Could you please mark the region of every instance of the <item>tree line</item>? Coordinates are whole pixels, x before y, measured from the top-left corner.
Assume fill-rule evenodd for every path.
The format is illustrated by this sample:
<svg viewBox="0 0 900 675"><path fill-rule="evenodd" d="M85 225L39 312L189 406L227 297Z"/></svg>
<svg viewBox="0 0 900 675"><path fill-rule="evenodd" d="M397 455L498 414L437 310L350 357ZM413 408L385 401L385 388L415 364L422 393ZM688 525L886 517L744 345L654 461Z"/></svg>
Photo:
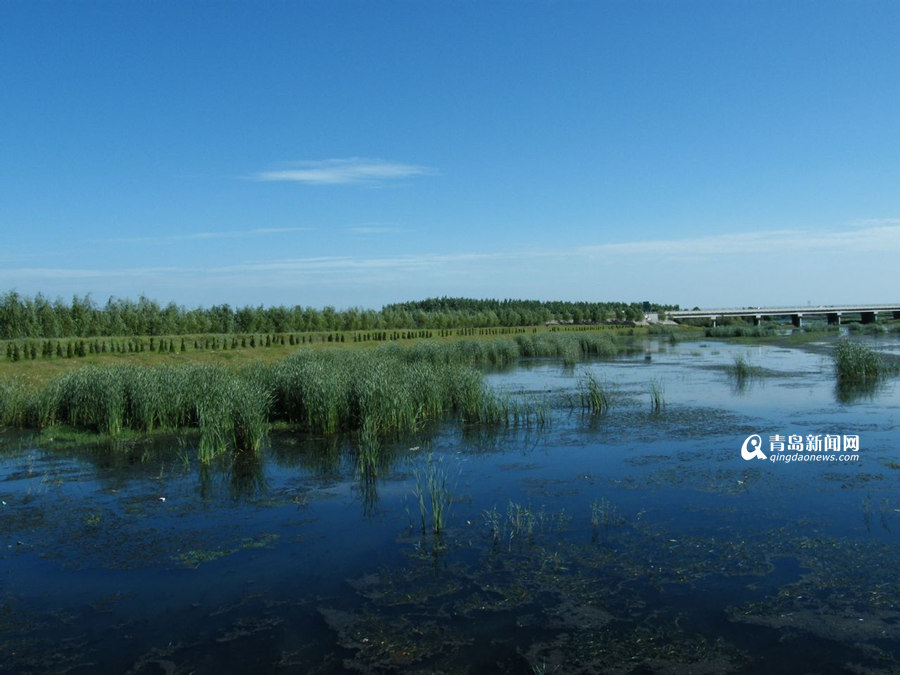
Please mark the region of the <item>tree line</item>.
<svg viewBox="0 0 900 675"><path fill-rule="evenodd" d="M582 324L616 320L625 321L641 319L646 311L664 311L678 307L648 303L594 302L552 302L528 300L483 300L444 297L387 305L380 310L355 307L339 310L329 305L321 309L308 306L248 306L237 308L224 304L203 308L188 309L173 302L163 305L142 295L138 300L111 298L101 307L89 295L73 297L68 303L59 298L52 301L40 294L30 297L9 290L0 296L0 339L165 335L259 333L291 333L325 331L479 328L526 326L557 322Z"/></svg>

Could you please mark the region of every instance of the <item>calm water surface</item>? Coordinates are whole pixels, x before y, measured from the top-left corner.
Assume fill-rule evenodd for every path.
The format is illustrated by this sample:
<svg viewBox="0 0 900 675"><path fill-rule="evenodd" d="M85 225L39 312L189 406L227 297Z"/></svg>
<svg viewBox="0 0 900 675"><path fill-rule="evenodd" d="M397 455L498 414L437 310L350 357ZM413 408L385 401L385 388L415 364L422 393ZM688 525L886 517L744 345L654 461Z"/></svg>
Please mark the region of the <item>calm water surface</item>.
<svg viewBox="0 0 900 675"><path fill-rule="evenodd" d="M274 432L262 458L230 458L207 468L197 464L190 439L160 438L119 448L72 447L12 434L0 437L0 664L2 672L117 673L321 672L900 673L900 391L894 378L873 391L846 395L835 390L828 344L804 346L648 341L638 356L566 367L555 361L536 361L486 377L491 386L542 410L544 419L497 431L438 425L385 447L378 467L361 470L353 442ZM836 461L771 461L771 457L812 453L770 450L772 436L857 436L859 451L829 452ZM612 409L604 416L585 415L577 404L585 370L598 376L614 395ZM434 535L428 498L423 533L417 487L424 491L430 478L442 485L448 502L442 534ZM739 355L759 373L741 383L727 372ZM741 445L757 433L767 460L741 458ZM872 340L877 349L897 353L897 339ZM663 393L661 410L650 406L653 388Z"/></svg>

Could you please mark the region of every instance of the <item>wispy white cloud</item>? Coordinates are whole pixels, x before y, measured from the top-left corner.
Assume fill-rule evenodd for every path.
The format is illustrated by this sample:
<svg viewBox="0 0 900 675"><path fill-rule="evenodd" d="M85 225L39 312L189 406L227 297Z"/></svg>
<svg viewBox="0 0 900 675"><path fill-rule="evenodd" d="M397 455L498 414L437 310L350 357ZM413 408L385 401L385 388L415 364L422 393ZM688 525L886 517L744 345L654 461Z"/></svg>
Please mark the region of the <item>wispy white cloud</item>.
<svg viewBox="0 0 900 675"><path fill-rule="evenodd" d="M198 241L218 239L232 239L312 231L315 228L297 227L289 228L257 228L248 230L238 231L198 232L146 237L116 237L86 240L86 243L134 243L153 244L188 241Z"/></svg>
<svg viewBox="0 0 900 675"><path fill-rule="evenodd" d="M352 158L292 162L287 168L259 172L254 175L254 179L265 182L282 181L318 185L364 184L377 185L413 177L434 174L435 170L425 166L388 161L377 159Z"/></svg>
<svg viewBox="0 0 900 675"><path fill-rule="evenodd" d="M655 255L665 257L687 257L696 258L740 254L771 254L833 251L838 252L871 252L900 251L900 224L881 224L858 229L822 231L791 229L735 233L676 239L661 239L590 245L579 247L574 253L591 256L614 255Z"/></svg>
<svg viewBox="0 0 900 675"><path fill-rule="evenodd" d="M868 228L882 226L900 225L900 218L887 218L883 217L881 218L870 218L858 219L851 222L851 226L859 228Z"/></svg>
<svg viewBox="0 0 900 675"><path fill-rule="evenodd" d="M229 264L92 269L83 263L70 269L65 266L0 267L0 287L17 287L26 292L94 292L126 295L130 292L183 293L185 289L214 289L218 296L255 289L273 299L300 292L334 298L337 292L349 304L360 302L359 298L384 296L388 289L414 296L433 293L526 296L551 294L559 298L576 288L597 288L610 297L628 297L639 293L700 304L795 301L812 296L833 303L865 296L893 273L893 258L900 253L900 224L823 231L789 229L538 249L409 253L377 256L347 255L246 260ZM709 285L708 270L753 269L753 274L738 274L726 284ZM822 260L828 261L829 274L805 274ZM621 277L622 263L626 269L643 269L642 275ZM521 271L527 269L535 273L522 276Z"/></svg>
<svg viewBox="0 0 900 675"><path fill-rule="evenodd" d="M399 234L409 232L410 230L398 227L371 225L373 226L357 226L347 228L347 231L353 234L362 235Z"/></svg>
<svg viewBox="0 0 900 675"><path fill-rule="evenodd" d="M99 269L32 267L4 270L0 276L17 275L21 277L74 278L117 276L151 276L158 273L178 273L194 275L277 273L351 274L365 270L391 270L402 273L504 263L518 264L553 259L566 261L608 259L615 260L628 256L658 260L694 261L713 258L765 254L842 253L900 253L900 225L885 225L871 228L824 232L791 229L714 235L702 237L609 243L554 249L524 249L492 252L428 253L374 257L348 256L326 256L250 261L235 264L204 267L152 267L121 269ZM236 233L199 233L183 237L197 238L240 235ZM250 230L242 235L269 233L282 230Z"/></svg>

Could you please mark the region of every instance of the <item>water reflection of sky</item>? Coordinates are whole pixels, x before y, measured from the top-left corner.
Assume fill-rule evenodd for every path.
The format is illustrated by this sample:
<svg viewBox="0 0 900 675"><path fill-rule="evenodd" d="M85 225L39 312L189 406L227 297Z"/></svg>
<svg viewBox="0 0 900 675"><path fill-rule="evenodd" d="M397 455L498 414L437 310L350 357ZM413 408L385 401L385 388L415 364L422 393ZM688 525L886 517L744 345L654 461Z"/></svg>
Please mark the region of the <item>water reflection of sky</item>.
<svg viewBox="0 0 900 675"><path fill-rule="evenodd" d="M645 344L646 356L641 355L565 368L556 363L537 361L513 371L487 375L487 382L499 390L532 393L573 390L584 371L592 372L619 392L633 399L649 402L650 386L655 381L662 386L666 403L670 405L709 406L726 409L738 413L777 416L814 412L827 416L842 410L835 393L832 361L827 353L766 345L745 345L705 341L670 344L653 340ZM900 404L900 394L893 379L879 389L872 403L881 408ZM749 365L764 371L739 383L728 371L738 357ZM877 341L878 350L900 349L897 342ZM846 411L865 418L871 410Z"/></svg>

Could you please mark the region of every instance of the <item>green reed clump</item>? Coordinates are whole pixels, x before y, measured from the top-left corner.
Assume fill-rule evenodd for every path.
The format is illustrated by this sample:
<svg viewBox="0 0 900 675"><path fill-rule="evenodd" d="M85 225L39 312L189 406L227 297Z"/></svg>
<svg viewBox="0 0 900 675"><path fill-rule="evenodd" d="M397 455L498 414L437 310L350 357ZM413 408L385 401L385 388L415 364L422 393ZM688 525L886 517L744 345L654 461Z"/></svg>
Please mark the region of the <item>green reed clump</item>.
<svg viewBox="0 0 900 675"><path fill-rule="evenodd" d="M121 369L107 366L88 366L65 373L57 384L57 409L54 416L57 420L70 425L87 428L96 432L115 436L121 433L125 425L125 397L124 380L121 376Z"/></svg>
<svg viewBox="0 0 900 675"><path fill-rule="evenodd" d="M603 358L611 358L616 356L620 351L619 347L613 337L607 334L583 333L579 337L581 347L584 355Z"/></svg>
<svg viewBox="0 0 900 675"><path fill-rule="evenodd" d="M529 336L520 336L518 341L521 350L531 356L542 357L553 357L562 358L566 365L571 366L583 360L587 357L610 358L619 353L619 347L613 337L607 334L588 332L577 332L573 333L546 333Z"/></svg>
<svg viewBox="0 0 900 675"><path fill-rule="evenodd" d="M418 504L422 534L424 534L430 529L434 535L440 535L445 528L447 515L452 503L452 492L448 484L448 472L441 462L429 455L425 466L414 470L415 484L413 492Z"/></svg>
<svg viewBox="0 0 900 675"><path fill-rule="evenodd" d="M428 396L434 392L427 387L422 387L422 382L436 382L436 368L429 364L413 364L377 358L361 354L353 360L354 377L349 381L348 401L350 406L350 418L353 426L359 428L370 427L376 435L400 433L417 429L428 418L424 411L424 404L428 401L432 413L440 414L434 398Z"/></svg>
<svg viewBox="0 0 900 675"><path fill-rule="evenodd" d="M191 367L181 374L190 377L189 396L181 415L199 429L200 437L198 452L201 461L207 462L228 450L257 452L261 449L267 434L272 397L259 372L252 369L236 371L221 367L205 365Z"/></svg>
<svg viewBox="0 0 900 675"><path fill-rule="evenodd" d="M594 414L605 414L609 409L612 402L612 395L609 386L598 377L595 373L588 371L582 377L579 383L579 389L582 408Z"/></svg>
<svg viewBox="0 0 900 675"><path fill-rule="evenodd" d="M875 323L870 323L864 324L857 322L850 322L845 325L849 333L861 333L867 335L876 335L883 334L889 330L881 324Z"/></svg>
<svg viewBox="0 0 900 675"><path fill-rule="evenodd" d="M590 508L591 512L590 519L591 526L596 531L600 526L607 530L611 527L619 526L625 523L625 519L621 517L616 506L611 503L606 497L602 497L597 500L592 502Z"/></svg>
<svg viewBox="0 0 900 675"><path fill-rule="evenodd" d="M311 433L326 435L352 431L371 439L416 431L424 424L451 415L468 424L540 424L546 417L541 408L496 394L486 386L477 367L504 365L515 360L525 344L532 353L562 354L568 349L582 353L582 338L573 334L525 342L503 339L442 344L437 343L342 351L302 350L277 363L240 369L196 364L89 366L73 370L33 391L17 382L6 381L0 391L0 424L43 427L61 423L115 436L127 429L143 433L194 428L200 431L202 457L209 459L228 448L259 450L269 424L280 421ZM611 343L593 336L584 344L596 353L609 353Z"/></svg>
<svg viewBox="0 0 900 675"><path fill-rule="evenodd" d="M509 499L505 513L495 506L482 512L483 521L490 533L493 547L497 551L502 540L507 543L507 551L512 551L514 543L521 542L521 546L529 546L534 544L536 538L552 528L562 530L568 520L565 510L549 515L543 506L537 511L529 504L521 504Z"/></svg>
<svg viewBox="0 0 900 675"><path fill-rule="evenodd" d="M520 356L519 347L515 341L505 338L497 338L489 340L464 340L455 342L449 347L448 361L455 363L467 364L471 366L490 366L499 367L514 363Z"/></svg>
<svg viewBox="0 0 900 675"><path fill-rule="evenodd" d="M217 366L89 366L71 371L33 391L27 393L27 420L17 419L18 424L42 427L54 424L65 424L116 437L126 430L149 432L160 429L176 430L191 427L200 429L200 458L209 459L228 448L258 450L264 440L269 421L270 394L263 378Z"/></svg>
<svg viewBox="0 0 900 675"><path fill-rule="evenodd" d="M30 387L20 391L20 395L26 397L27 414L23 424L16 425L40 429L56 425L61 392L58 381L54 381L45 386L35 389Z"/></svg>
<svg viewBox="0 0 900 675"><path fill-rule="evenodd" d="M650 382L650 408L653 413L659 413L665 406L665 391L663 383L660 379L656 378Z"/></svg>
<svg viewBox="0 0 900 675"><path fill-rule="evenodd" d="M229 389L230 446L236 450L256 453L260 451L267 435L271 408L273 397L269 389L267 382L252 372L233 374Z"/></svg>
<svg viewBox="0 0 900 675"><path fill-rule="evenodd" d="M501 367L514 363L519 359L537 357L560 358L568 365L573 365L588 356L607 358L619 354L620 348L615 339L607 333L583 332L520 334L513 338L495 338L479 340L460 340L449 343L422 342L411 345L402 345L395 343L380 346L374 351L382 356L386 354L410 362L426 362L436 365L459 364L477 367Z"/></svg>
<svg viewBox="0 0 900 675"><path fill-rule="evenodd" d="M273 367L271 376L274 418L317 433L330 434L339 431L365 431L375 436L403 433L418 430L424 423L454 413L466 422L481 423L492 421L492 393L486 389L481 374L469 366L433 358L438 352L429 352L421 360L412 360L408 351L403 348L356 352L299 352Z"/></svg>
<svg viewBox="0 0 900 675"><path fill-rule="evenodd" d="M503 399L505 403L505 422L508 426L530 428L530 427L543 428L549 421L549 416L546 406L539 400L521 395L506 395Z"/></svg>
<svg viewBox="0 0 900 675"><path fill-rule="evenodd" d="M270 372L271 389L273 397L273 415L275 419L294 424L305 430L315 433L332 434L340 429L342 417L348 416L347 384L349 369L336 353L317 353L307 350L301 350L273 366Z"/></svg>
<svg viewBox="0 0 900 675"><path fill-rule="evenodd" d="M490 509L482 511L485 524L491 532L492 542L495 547L499 544L504 531L504 521L498 509L494 506Z"/></svg>
<svg viewBox="0 0 900 675"><path fill-rule="evenodd" d="M515 337L515 341L520 357L527 358L532 358L537 356L536 350L533 337L525 334L520 334Z"/></svg>
<svg viewBox="0 0 900 675"><path fill-rule="evenodd" d="M748 378L753 374L753 370L745 355L741 354L733 356L733 361L729 369L730 374L740 381Z"/></svg>
<svg viewBox="0 0 900 675"><path fill-rule="evenodd" d="M29 414L29 398L26 384L18 381L0 381L0 427L25 427Z"/></svg>
<svg viewBox="0 0 900 675"><path fill-rule="evenodd" d="M835 372L839 383L861 383L874 381L887 374L888 369L879 354L870 348L860 343L845 339L838 342L833 353Z"/></svg>
<svg viewBox="0 0 900 675"><path fill-rule="evenodd" d="M509 526L509 536L510 540L515 538L524 539L531 539L539 522L538 517L529 505L522 505L510 500L507 509L507 518Z"/></svg>
<svg viewBox="0 0 900 675"><path fill-rule="evenodd" d="M736 337L765 337L773 335L775 331L773 328L761 325L755 326L734 324L732 325L707 327L705 330L705 337L729 338Z"/></svg>
<svg viewBox="0 0 900 675"><path fill-rule="evenodd" d="M204 382L212 376L214 370L201 366L159 366L149 367L127 366L119 369L118 374L122 378L125 392L126 425L131 429L148 432L159 429L174 430L190 426L197 426L195 403Z"/></svg>
<svg viewBox="0 0 900 675"><path fill-rule="evenodd" d="M500 367L514 363L520 356L519 345L509 338L493 338L485 340L460 340L449 343L423 342L410 345L402 345L395 343L380 346L374 351L380 356L388 355L410 363L429 363L436 365L458 364L479 367L493 366Z"/></svg>

